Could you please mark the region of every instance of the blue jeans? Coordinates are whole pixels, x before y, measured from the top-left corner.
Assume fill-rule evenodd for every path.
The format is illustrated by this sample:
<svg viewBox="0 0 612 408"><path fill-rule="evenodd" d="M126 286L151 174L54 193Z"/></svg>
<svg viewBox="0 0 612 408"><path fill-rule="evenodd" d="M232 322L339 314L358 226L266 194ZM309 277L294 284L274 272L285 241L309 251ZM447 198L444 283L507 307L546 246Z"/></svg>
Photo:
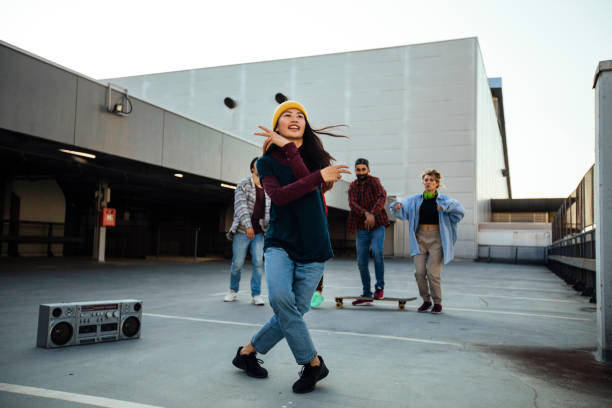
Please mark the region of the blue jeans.
<svg viewBox="0 0 612 408"><path fill-rule="evenodd" d="M372 231L361 229L357 230L356 241L357 257L358 267L360 272L363 288L363 296L368 297L372 296L369 267L370 251L370 245L374 256L374 261L376 281L376 288L384 289L384 267L383 246L385 238L385 226L380 226Z"/></svg>
<svg viewBox="0 0 612 408"><path fill-rule="evenodd" d="M253 266L253 271L251 281L251 292L252 296L258 296L261 292L261 278L264 268L263 256L264 238L264 233L256 234L254 240L249 240L245 233L236 233L233 238L233 255L230 273L230 289L238 293L242 270L249 247Z"/></svg>
<svg viewBox="0 0 612 408"><path fill-rule="evenodd" d="M306 325L302 316L309 310L312 296L322 275L325 266L325 262L299 263L291 260L284 249L275 247L268 247L265 252L265 265L270 304L274 312L274 316L252 337L251 343L257 352L265 354L281 340L285 338L298 364L306 364L318 356Z"/></svg>

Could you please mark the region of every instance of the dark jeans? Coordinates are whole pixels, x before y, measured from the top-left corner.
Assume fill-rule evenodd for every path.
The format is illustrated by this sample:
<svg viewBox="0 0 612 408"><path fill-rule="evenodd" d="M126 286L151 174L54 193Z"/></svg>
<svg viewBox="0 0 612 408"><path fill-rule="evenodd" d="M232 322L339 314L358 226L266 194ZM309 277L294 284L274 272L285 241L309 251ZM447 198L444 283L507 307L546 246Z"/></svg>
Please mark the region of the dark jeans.
<svg viewBox="0 0 612 408"><path fill-rule="evenodd" d="M374 261L376 281L375 288L384 289L384 269L383 246L385 238L385 226L380 226L372 231L362 229L358 230L356 243L357 253L357 260L363 287L363 296L368 297L372 297L369 268L369 261L370 255L369 251L371 246L374 257Z"/></svg>

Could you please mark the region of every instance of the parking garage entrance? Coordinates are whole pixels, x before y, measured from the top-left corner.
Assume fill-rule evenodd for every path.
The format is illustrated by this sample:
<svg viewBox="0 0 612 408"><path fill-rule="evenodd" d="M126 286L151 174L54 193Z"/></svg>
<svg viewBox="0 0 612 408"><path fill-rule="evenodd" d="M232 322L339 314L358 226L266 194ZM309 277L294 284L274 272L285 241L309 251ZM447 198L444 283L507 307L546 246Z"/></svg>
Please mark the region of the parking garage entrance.
<svg viewBox="0 0 612 408"><path fill-rule="evenodd" d="M233 189L222 187L219 181L191 174L179 174L169 169L96 152L86 152L92 156L86 157L68 152L71 147L33 137L0 129L0 212L3 216L0 224L1 256L92 256L94 229L99 217L95 194L101 183L106 183L111 190L109 207L116 209L116 226L107 229L106 253L108 257L142 258L149 256L228 256L231 247L224 234L228 217L232 219Z"/></svg>

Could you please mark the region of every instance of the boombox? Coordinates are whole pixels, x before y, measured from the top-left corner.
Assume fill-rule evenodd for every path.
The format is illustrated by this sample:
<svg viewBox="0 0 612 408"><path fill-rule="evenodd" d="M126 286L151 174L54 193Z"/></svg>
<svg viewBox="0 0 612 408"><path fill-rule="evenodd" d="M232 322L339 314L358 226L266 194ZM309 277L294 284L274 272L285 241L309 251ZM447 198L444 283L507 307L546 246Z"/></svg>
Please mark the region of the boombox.
<svg viewBox="0 0 612 408"><path fill-rule="evenodd" d="M48 304L41 304L39 308L39 316L37 342L37 346L45 348L51 348L120 340L135 339L140 337L142 316L142 300L127 299L123 300L66 303Z"/></svg>

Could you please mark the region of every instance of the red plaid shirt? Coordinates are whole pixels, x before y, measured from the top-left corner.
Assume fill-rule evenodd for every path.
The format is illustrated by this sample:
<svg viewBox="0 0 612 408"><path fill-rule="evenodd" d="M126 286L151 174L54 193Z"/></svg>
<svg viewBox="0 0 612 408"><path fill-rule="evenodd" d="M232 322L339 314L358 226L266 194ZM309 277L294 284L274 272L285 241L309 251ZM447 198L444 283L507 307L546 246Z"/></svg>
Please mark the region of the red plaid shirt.
<svg viewBox="0 0 612 408"><path fill-rule="evenodd" d="M365 224L365 212L367 211L373 214L375 218L375 224L373 229L377 228L382 225L386 227L390 225L388 219L384 206L386 201L386 191L382 186L378 178L370 175L362 182L356 180L351 183L348 194L349 200L350 212L348 222L348 233L353 232L358 229L366 229Z"/></svg>

